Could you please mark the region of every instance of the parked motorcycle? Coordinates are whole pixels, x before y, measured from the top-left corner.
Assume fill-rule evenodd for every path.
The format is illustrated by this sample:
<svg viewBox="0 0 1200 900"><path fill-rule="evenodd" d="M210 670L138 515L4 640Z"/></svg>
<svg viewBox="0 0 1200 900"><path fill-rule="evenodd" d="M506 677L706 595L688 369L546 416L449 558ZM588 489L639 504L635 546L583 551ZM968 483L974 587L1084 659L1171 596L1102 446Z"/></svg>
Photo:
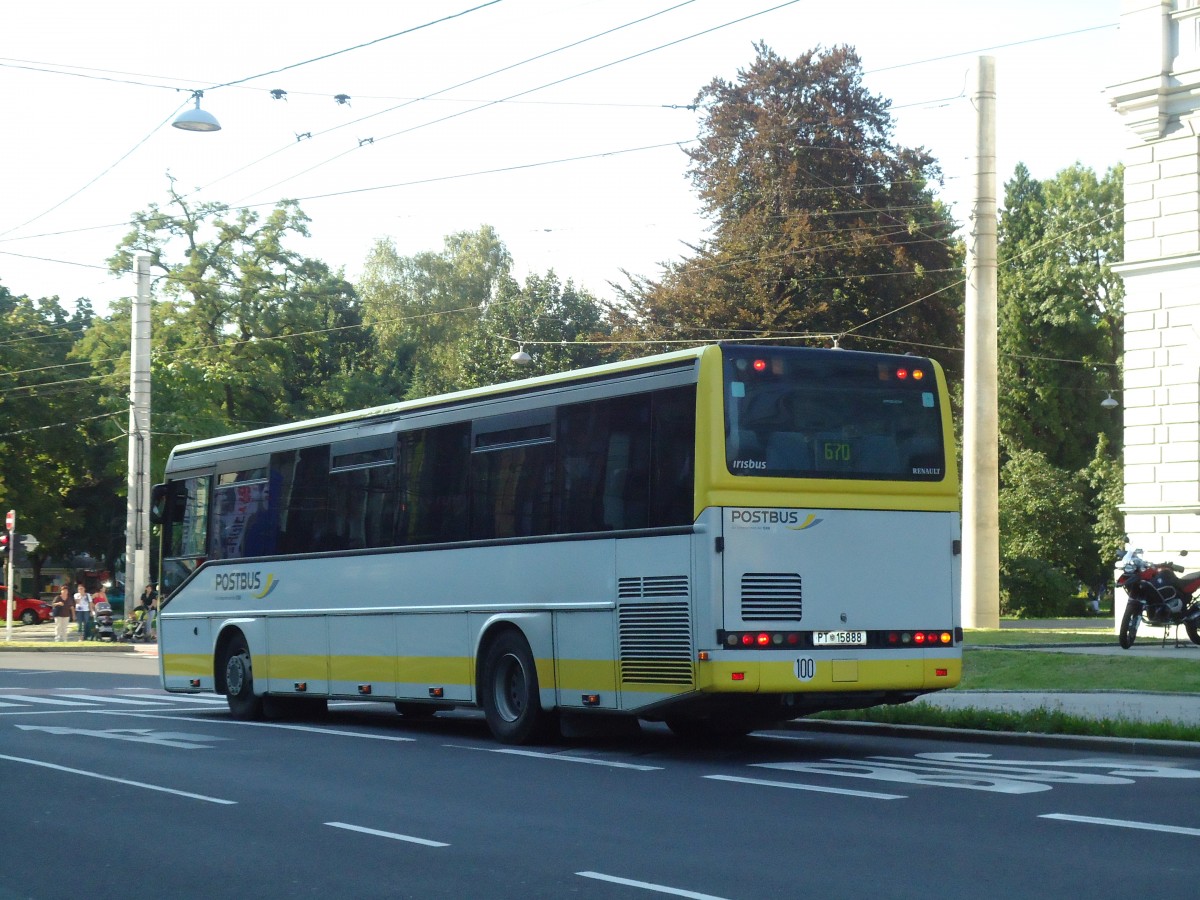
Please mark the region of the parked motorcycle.
<svg viewBox="0 0 1200 900"><path fill-rule="evenodd" d="M1126 551L1118 562L1121 571L1116 583L1124 588L1129 598L1120 623L1119 641L1122 648L1129 649L1136 639L1138 628L1142 623L1163 629L1183 624L1192 643L1200 644L1200 600L1192 599L1200 587L1200 571L1183 574L1185 568L1173 563L1149 563L1141 557L1141 549Z"/></svg>

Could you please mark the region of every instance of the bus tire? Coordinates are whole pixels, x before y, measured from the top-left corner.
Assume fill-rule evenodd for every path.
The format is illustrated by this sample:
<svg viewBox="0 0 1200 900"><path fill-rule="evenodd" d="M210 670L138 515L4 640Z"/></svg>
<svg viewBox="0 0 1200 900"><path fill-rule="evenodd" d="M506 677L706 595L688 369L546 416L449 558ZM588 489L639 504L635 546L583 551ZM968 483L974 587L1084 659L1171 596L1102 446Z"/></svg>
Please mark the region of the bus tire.
<svg viewBox="0 0 1200 900"><path fill-rule="evenodd" d="M239 634L230 641L224 659L223 667L225 676L226 696L231 715L237 720L257 720L263 718L264 712L263 698L254 693L252 659L244 636Z"/></svg>
<svg viewBox="0 0 1200 900"><path fill-rule="evenodd" d="M488 645L483 660L480 688L480 700L489 729L500 742L510 744L522 744L548 735L553 719L541 708L537 671L532 653L523 635L515 631L505 631Z"/></svg>

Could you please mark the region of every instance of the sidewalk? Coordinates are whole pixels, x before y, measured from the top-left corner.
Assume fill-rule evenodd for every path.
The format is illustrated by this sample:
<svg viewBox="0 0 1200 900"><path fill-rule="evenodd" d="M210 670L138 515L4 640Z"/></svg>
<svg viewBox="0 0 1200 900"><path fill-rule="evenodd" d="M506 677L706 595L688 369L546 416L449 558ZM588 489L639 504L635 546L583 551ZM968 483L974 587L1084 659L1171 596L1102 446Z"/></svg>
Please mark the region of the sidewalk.
<svg viewBox="0 0 1200 900"><path fill-rule="evenodd" d="M67 643L54 642L55 627L52 622L31 626L25 626L14 623L11 633L11 641L6 640L7 630L5 622L0 619L0 653L5 651L42 652L51 651L75 653L84 652L108 652L127 653L136 652L157 653L157 643L125 643L118 641L82 641L76 625L72 624L69 630Z"/></svg>

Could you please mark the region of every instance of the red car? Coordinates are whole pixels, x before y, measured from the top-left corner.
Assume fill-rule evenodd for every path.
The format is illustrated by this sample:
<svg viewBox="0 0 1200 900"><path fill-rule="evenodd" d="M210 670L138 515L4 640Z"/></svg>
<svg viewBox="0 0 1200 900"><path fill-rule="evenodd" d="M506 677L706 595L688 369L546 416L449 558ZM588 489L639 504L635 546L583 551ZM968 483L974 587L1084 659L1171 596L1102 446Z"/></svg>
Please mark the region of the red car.
<svg viewBox="0 0 1200 900"><path fill-rule="evenodd" d="M50 621L52 617L52 608L50 604L39 599L21 598L14 595L12 616L14 621L18 620L27 625L32 625ZM4 601L7 597L7 587L0 585L0 622L6 621L6 617L3 615Z"/></svg>

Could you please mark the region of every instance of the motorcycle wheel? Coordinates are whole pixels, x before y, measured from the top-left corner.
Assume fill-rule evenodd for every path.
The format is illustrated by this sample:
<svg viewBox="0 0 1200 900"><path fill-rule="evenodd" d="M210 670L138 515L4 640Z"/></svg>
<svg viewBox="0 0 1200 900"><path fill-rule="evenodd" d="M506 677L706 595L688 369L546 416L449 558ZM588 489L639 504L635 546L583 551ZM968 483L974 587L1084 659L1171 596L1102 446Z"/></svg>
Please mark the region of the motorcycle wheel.
<svg viewBox="0 0 1200 900"><path fill-rule="evenodd" d="M1200 625L1195 620L1191 620L1185 623L1186 630L1191 641L1196 644L1200 644Z"/></svg>
<svg viewBox="0 0 1200 900"><path fill-rule="evenodd" d="M1119 640L1120 646L1124 649L1129 649L1135 641L1137 628L1140 621L1140 604L1130 600L1127 605L1121 621Z"/></svg>

